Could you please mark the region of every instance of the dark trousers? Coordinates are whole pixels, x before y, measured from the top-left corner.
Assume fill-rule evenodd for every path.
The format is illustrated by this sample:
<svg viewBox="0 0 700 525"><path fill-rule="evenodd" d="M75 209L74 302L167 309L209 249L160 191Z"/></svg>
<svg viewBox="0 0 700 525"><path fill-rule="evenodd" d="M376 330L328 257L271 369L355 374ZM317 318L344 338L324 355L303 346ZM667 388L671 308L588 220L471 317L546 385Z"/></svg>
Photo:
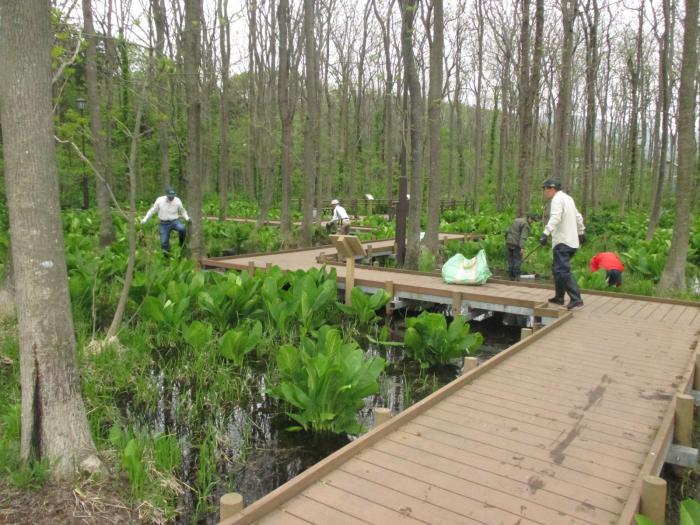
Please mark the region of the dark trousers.
<svg viewBox="0 0 700 525"><path fill-rule="evenodd" d="M573 302L581 301L581 297L579 288L574 276L571 272L570 260L577 250L562 243L555 245L553 252L553 258L552 269L555 285L555 298L563 301L566 292Z"/></svg>
<svg viewBox="0 0 700 525"><path fill-rule="evenodd" d="M508 274L511 279L518 279L521 273L521 264L522 260L521 253L521 249L517 246L507 244L508 264Z"/></svg>
<svg viewBox="0 0 700 525"><path fill-rule="evenodd" d="M607 282L608 286L614 286L618 287L621 286L622 280L622 272L619 270L612 269L606 271L607 278Z"/></svg>
<svg viewBox="0 0 700 525"><path fill-rule="evenodd" d="M178 219L170 221L161 221L159 227L161 246L164 252L169 252L171 248L170 245L170 235L173 230L178 232L180 248L182 247L185 241L186 235L186 231L185 227Z"/></svg>

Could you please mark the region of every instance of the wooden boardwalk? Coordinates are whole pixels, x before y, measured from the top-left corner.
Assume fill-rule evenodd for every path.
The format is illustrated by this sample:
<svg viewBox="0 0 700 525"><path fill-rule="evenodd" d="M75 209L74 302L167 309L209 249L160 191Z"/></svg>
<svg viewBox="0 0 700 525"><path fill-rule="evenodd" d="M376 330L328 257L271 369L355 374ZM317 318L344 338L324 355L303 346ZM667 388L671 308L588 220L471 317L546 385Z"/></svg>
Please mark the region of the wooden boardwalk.
<svg viewBox="0 0 700 525"><path fill-rule="evenodd" d="M544 306L552 290L542 286L493 282L477 288L445 285L439 277L357 267L356 284L371 290L392 281L395 292L453 302L459 300L462 307L517 308L548 319L551 323L340 450L222 523L339 524L351 523L558 524L631 524L638 509L643 475L659 473L672 435L674 396L691 388L700 334L700 304L600 293L584 293L585 308L572 314ZM262 269L268 262L290 270L317 266L316 256L329 248L258 256L208 260L206 265L246 269L250 261ZM344 267L338 267L338 278L342 282Z"/></svg>

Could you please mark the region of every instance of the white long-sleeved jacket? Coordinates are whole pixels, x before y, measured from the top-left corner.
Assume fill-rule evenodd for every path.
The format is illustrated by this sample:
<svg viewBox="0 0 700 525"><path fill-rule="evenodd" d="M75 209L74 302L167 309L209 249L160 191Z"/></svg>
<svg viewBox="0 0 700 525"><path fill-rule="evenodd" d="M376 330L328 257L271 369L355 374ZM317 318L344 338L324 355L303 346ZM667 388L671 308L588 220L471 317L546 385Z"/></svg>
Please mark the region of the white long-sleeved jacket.
<svg viewBox="0 0 700 525"><path fill-rule="evenodd" d="M544 234L552 237L552 247L562 243L572 248L578 248L579 244L578 235L584 233L585 229L582 216L577 209L574 201L572 197L562 191L557 191L551 201L550 219L544 229Z"/></svg>
<svg viewBox="0 0 700 525"><path fill-rule="evenodd" d="M141 222L144 223L153 215L157 212L158 216L161 221L171 221L179 218L181 213L185 220L189 221L189 215L183 206L181 201L178 197L174 197L171 202L165 195L157 198L154 204L144 217Z"/></svg>

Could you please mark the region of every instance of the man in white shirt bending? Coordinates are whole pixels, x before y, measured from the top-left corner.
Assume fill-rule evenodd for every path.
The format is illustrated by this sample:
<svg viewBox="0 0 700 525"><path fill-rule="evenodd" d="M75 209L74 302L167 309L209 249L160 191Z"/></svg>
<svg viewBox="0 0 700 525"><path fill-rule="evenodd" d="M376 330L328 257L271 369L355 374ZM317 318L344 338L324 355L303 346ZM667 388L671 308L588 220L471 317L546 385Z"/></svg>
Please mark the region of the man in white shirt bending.
<svg viewBox="0 0 700 525"><path fill-rule="evenodd" d="M581 243L585 242L585 228L582 216L578 211L572 197L561 191L561 184L559 180L550 178L544 181L543 186L544 196L551 201L551 209L549 219L540 238L540 245L546 245L550 236L552 237L553 255L552 271L555 283L555 296L548 301L563 306L566 292L571 300L567 306L568 311L583 308L583 303L576 280L571 272L570 259L575 254Z"/></svg>
<svg viewBox="0 0 700 525"><path fill-rule="evenodd" d="M332 219L329 224L330 225L337 223L337 229L341 234L346 235L349 233L350 225L350 219L344 207L342 207L337 199L333 199L330 204L334 207Z"/></svg>
<svg viewBox="0 0 700 525"><path fill-rule="evenodd" d="M166 254L170 252L170 235L173 230L178 232L180 248L184 244L186 236L186 228L179 219L181 215L188 222L190 222L190 218L181 201L177 196L174 188L167 188L165 195L158 197L154 204L141 221L141 224L145 224L156 212L160 220L159 226L161 247Z"/></svg>

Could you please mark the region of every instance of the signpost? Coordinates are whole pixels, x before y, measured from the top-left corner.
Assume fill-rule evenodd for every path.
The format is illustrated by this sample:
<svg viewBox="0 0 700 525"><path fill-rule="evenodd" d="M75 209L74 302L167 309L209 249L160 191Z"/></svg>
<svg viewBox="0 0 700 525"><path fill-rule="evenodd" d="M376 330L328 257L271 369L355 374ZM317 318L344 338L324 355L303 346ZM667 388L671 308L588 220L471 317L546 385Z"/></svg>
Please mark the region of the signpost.
<svg viewBox="0 0 700 525"><path fill-rule="evenodd" d="M331 235L329 238L336 249L338 253L339 257L345 257L346 266L345 285L345 304L351 305L351 291L354 285L355 257L366 257L367 254L358 237L350 235Z"/></svg>

